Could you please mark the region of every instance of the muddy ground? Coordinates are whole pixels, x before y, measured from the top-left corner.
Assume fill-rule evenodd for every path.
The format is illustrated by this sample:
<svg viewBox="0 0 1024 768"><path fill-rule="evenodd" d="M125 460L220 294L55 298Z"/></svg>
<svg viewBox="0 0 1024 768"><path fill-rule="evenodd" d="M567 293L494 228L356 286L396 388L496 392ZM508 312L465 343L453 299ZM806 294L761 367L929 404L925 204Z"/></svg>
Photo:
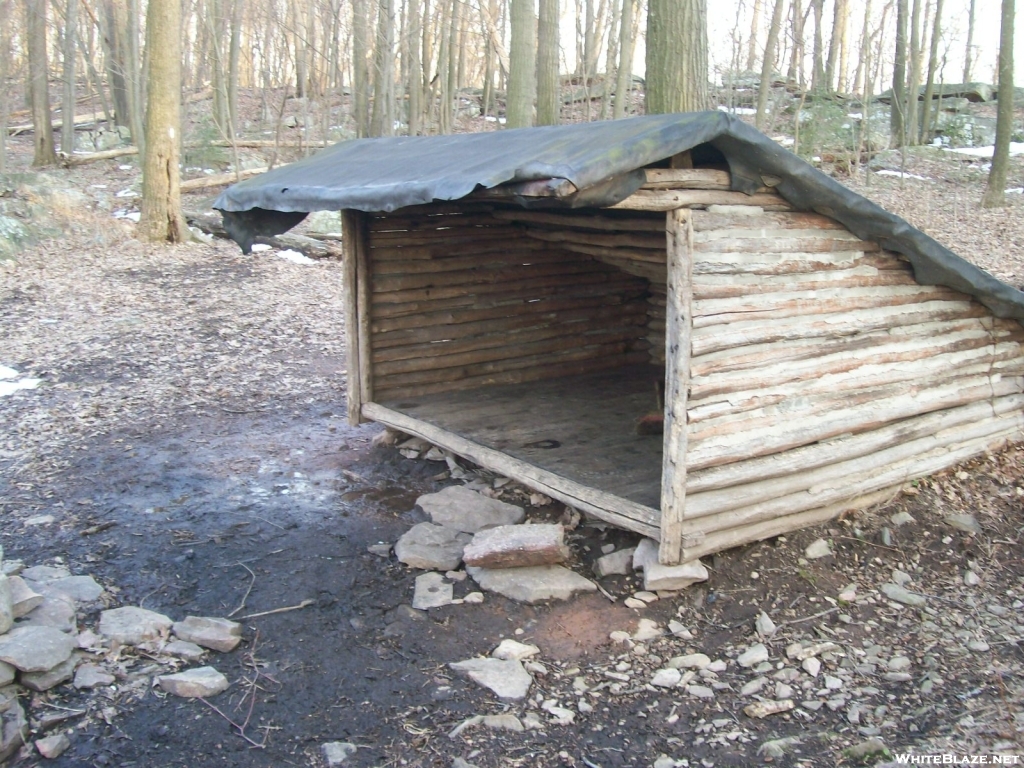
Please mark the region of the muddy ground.
<svg viewBox="0 0 1024 768"><path fill-rule="evenodd" d="M821 765L858 763L845 750L877 736L889 751L866 758L871 764L904 752L1020 755L1024 761L1024 561L1024 446L1016 446L912 486L886 504L823 526L707 558L711 581L636 610L622 603L642 586L632 576L602 579L606 593L529 607L489 594L482 604L446 606L415 617L405 612L417 573L366 548L395 539L421 518L414 499L453 482L442 463L408 459L369 442L379 428L346 424L339 265L287 263L272 252L243 256L228 243L162 248L137 244L128 223L111 217L119 190L138 183L135 169L113 163L50 175L53 185L75 193L58 220L64 234L30 247L0 268L0 362L43 380L39 388L0 398L0 540L6 557L91 574L108 589L105 606L140 605L170 615L242 616L313 602L301 609L246 619L243 645L209 660L233 682L230 689L206 704L123 682L94 693L65 686L23 698L37 726L44 714L64 711L72 748L54 761L25 748L9 764L71 766L321 766L324 742L347 741L360 747L345 766L450 766L457 756L479 766L650 766ZM822 657L843 688L825 690L815 679L798 678L795 709L758 720L743 713L746 704L776 695L739 693L756 675L734 661L757 638L753 622L763 610L780 626L770 639L771 672L797 667L784 653L793 640L829 640L839 649ZM527 701L508 704L448 670L447 663L489 653L506 636L538 645L543 666ZM669 657L697 651L728 662L710 699L648 684ZM635 536L583 522L571 535L575 569L588 576L602 545L633 546ZM471 726L452 739L448 732L472 715L502 713L537 716L543 726L518 733ZM636 643L612 644L610 631L636 631L640 618L680 622L688 632ZM878 591L896 569L908 574L927 607L909 608L882 598ZM944 522L954 513L974 515L982 532L965 534ZM833 556L807 561L803 549L818 537L831 541ZM910 679L888 679L886 659L909 658ZM574 723L558 724L543 704L553 702L574 712ZM96 628L99 604L79 615L79 628ZM533 518L560 518L562 507L528 509ZM151 659L129 654L128 669L144 672ZM891 519L906 511L914 520L898 528ZM456 584L456 598L475 588L469 580ZM857 599L837 599L853 583Z"/></svg>

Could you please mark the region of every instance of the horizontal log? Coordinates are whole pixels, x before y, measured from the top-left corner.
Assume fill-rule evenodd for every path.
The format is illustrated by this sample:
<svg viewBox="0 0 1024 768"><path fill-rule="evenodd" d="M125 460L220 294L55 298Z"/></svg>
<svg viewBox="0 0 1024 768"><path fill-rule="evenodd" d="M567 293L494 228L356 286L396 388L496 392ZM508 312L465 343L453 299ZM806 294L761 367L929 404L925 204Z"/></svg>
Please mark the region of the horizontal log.
<svg viewBox="0 0 1024 768"><path fill-rule="evenodd" d="M918 285L910 275L896 271L880 271L870 267L861 267L852 269L827 272L812 272L789 274L781 277L770 276L737 275L732 277L749 278L735 282L725 279L709 280L702 276L694 277L693 296L697 300L736 298L795 291L820 291L842 288L858 288L892 286L913 286Z"/></svg>
<svg viewBox="0 0 1024 768"><path fill-rule="evenodd" d="M648 211L667 211L685 207L706 207L710 205L743 205L791 211L792 207L781 196L771 193L748 195L741 192L702 190L639 190L610 209Z"/></svg>
<svg viewBox="0 0 1024 768"><path fill-rule="evenodd" d="M641 189L688 189L731 190L731 177L728 171L713 169L645 169L646 181Z"/></svg>
<svg viewBox="0 0 1024 768"><path fill-rule="evenodd" d="M550 224L555 226L618 232L665 232L665 221L663 216L616 216L608 215L512 210L498 210L493 213L495 218L506 221L539 224Z"/></svg>
<svg viewBox="0 0 1024 768"><path fill-rule="evenodd" d="M94 162L110 159L115 159L120 157L137 155L139 151L137 146L126 146L97 152L87 153L74 153L69 155L64 153L60 153L60 164L66 168L75 167Z"/></svg>
<svg viewBox="0 0 1024 768"><path fill-rule="evenodd" d="M471 200L515 200L522 197L529 198L563 198L568 197L576 193L579 189L571 182L562 178L553 178L528 181L506 183L489 189L478 189L471 193L466 199Z"/></svg>
<svg viewBox="0 0 1024 768"><path fill-rule="evenodd" d="M696 278L715 277L724 280L735 278L756 280L759 275L778 276L864 267L870 267L879 271L902 273L912 280L912 273L908 265L877 253L866 253L862 251L838 251L813 253L790 252L784 253L759 253L713 252L694 254L693 273Z"/></svg>
<svg viewBox="0 0 1024 768"><path fill-rule="evenodd" d="M1020 416L997 421L994 425L962 430L964 435L970 435L972 431L986 433L974 438L959 440L956 435L934 436L914 441L913 445L898 446L883 453L891 459L886 463L857 460L834 467L831 473L826 467L814 474L815 484L807 489L740 508L683 521L683 536L693 536L699 532L706 536L713 532L775 520L784 515L827 506L849 498L907 482L942 470L983 452L993 445L1000 445L1011 439L1019 439L1024 430Z"/></svg>
<svg viewBox="0 0 1024 768"><path fill-rule="evenodd" d="M736 487L798 473L862 456L948 429L977 422L995 416L1002 416L1024 409L1024 395L1014 394L990 400L985 400L896 421L877 429L853 435L844 435L822 442L748 460L688 473L687 495Z"/></svg>
<svg viewBox="0 0 1024 768"><path fill-rule="evenodd" d="M535 226L526 226L519 231L530 237L550 242L601 246L606 248L623 247L633 250L641 249L657 251L661 259L665 260L666 238L665 233L628 233L622 234L616 233L590 232L568 228L556 229L545 229Z"/></svg>
<svg viewBox="0 0 1024 768"><path fill-rule="evenodd" d="M487 310L498 308L504 311L512 305L532 304L537 312L542 311L541 307L547 302L557 299L575 300L589 298L605 299L613 303L617 301L629 301L642 298L646 293L646 284L639 279L632 285L614 285L604 282L591 284L553 285L540 288L533 286L511 286L504 293L474 294L463 294L445 299L423 299L393 304L379 304L374 306L372 311L374 322L400 318L411 320L426 313L439 313L454 310Z"/></svg>
<svg viewBox="0 0 1024 768"><path fill-rule="evenodd" d="M371 219L368 228L371 233L383 233L396 232L415 233L427 231L459 231L467 229L472 230L479 227L490 227L505 226L491 210L479 211L459 209L445 213L425 214L427 213L409 214L401 208L398 212Z"/></svg>
<svg viewBox="0 0 1024 768"><path fill-rule="evenodd" d="M782 318L803 316L810 321L816 315L831 314L869 308L889 307L902 304L918 304L930 301L943 300L953 301L962 298L963 294L946 288L934 286L904 286L900 285L801 292L774 293L749 297L694 300L694 329L752 320L770 323Z"/></svg>
<svg viewBox="0 0 1024 768"><path fill-rule="evenodd" d="M443 344L429 345L419 357L380 362L374 366L375 377L382 377L401 374L431 373L424 381L436 381L447 377L446 371L453 369L461 371L504 361L517 361L525 358L532 359L545 354L594 345L607 345L639 339L642 335L640 325L620 326L603 329L599 332L585 333L586 324L577 324L578 328L564 326L554 329L555 333L542 334L534 331L535 339L529 340L529 333L517 337L510 335L509 343L476 347L465 351L447 350Z"/></svg>
<svg viewBox="0 0 1024 768"><path fill-rule="evenodd" d="M537 365L523 367L497 373L427 384L408 385L399 380L385 380L376 383L375 396L383 403L413 399L418 396L442 392L461 391L486 386L521 383L565 376L582 375L647 362L647 353L642 351L615 356L595 357L578 360L561 361L552 359Z"/></svg>
<svg viewBox="0 0 1024 768"><path fill-rule="evenodd" d="M572 507L617 526L648 536L657 536L660 515L659 511L569 480L555 473L545 470L432 425L376 403L368 403L363 406L363 416L402 432L419 437L477 464L514 480Z"/></svg>
<svg viewBox="0 0 1024 768"><path fill-rule="evenodd" d="M476 243L504 239L508 242L514 242L517 234L514 228L503 226L457 229L448 229L426 230L415 232L394 231L372 232L369 237L370 249L434 246L443 245L462 245L471 246Z"/></svg>
<svg viewBox="0 0 1024 768"><path fill-rule="evenodd" d="M635 276L641 277L649 281L665 283L667 279L667 270L665 266L642 261L601 254L592 256L597 260Z"/></svg>
<svg viewBox="0 0 1024 768"><path fill-rule="evenodd" d="M691 370L694 377L706 376L716 373L756 369L768 364L779 364L818 358L838 352L849 352L891 343L895 340L913 338L918 336L936 339L945 334L969 331L992 332L994 328L991 318L975 317L948 321L928 322L833 337L819 337L750 345L697 356L692 359ZM654 314L653 306L650 315Z"/></svg>
<svg viewBox="0 0 1024 768"><path fill-rule="evenodd" d="M646 314L643 305L638 302L631 304L604 304L591 301L590 305L585 304L580 308L512 315L507 316L506 308L498 318L459 324L439 323L438 318L430 317L430 325L419 325L413 328L374 334L374 358L380 361L402 359L423 355L427 348L436 343L452 344L463 343L469 345L482 342L491 338L502 339L524 331L563 327L586 322L593 329L597 323L602 327L609 322L626 323L632 325L645 323Z"/></svg>
<svg viewBox="0 0 1024 768"><path fill-rule="evenodd" d="M787 212L778 212L760 211L753 215L748 212L732 211L724 211L720 208L710 210L695 210L692 215L692 221L695 237L704 232L729 230L735 228L765 227L772 229L790 229L845 230L844 226L837 221L816 213L791 211Z"/></svg>
<svg viewBox="0 0 1024 768"><path fill-rule="evenodd" d="M534 280L548 276L571 276L584 274L607 273L607 266L588 258L568 261L550 261L542 260L538 263L508 263L485 268L481 265L462 270L437 273L374 275L372 282L372 291L376 294L431 288L441 288L450 289L461 285L466 292L473 292L479 286L499 283L506 287L524 280Z"/></svg>
<svg viewBox="0 0 1024 768"><path fill-rule="evenodd" d="M688 467L695 470L785 451L847 433L857 433L879 428L886 424L921 414L968 404L975 401L1019 393L1023 387L1020 378L1004 378L995 382L992 376L983 375L954 381L946 385L927 389L914 393L911 387L896 395L799 419L792 418L767 426L703 440L690 438L687 459Z"/></svg>
<svg viewBox="0 0 1024 768"><path fill-rule="evenodd" d="M619 287L626 288L629 284L626 280L636 280L599 264L601 271L595 270L583 273L571 273L518 280L515 289L523 291L567 288L597 284L609 285L609 291ZM373 293L373 304L397 304L417 301L464 297L468 294L477 296L496 293L504 294L509 291L510 285L506 283L478 284L471 292L464 286L441 286L426 288Z"/></svg>
<svg viewBox="0 0 1024 768"><path fill-rule="evenodd" d="M660 251L641 249L618 248L590 245L571 242L561 242L558 246L567 251L593 256L598 259L607 256L665 267L667 274L667 259L664 251Z"/></svg>
<svg viewBox="0 0 1024 768"><path fill-rule="evenodd" d="M853 237L810 235L805 237L802 232L800 237L775 237L762 239L754 237L723 237L694 243L694 259L698 258L697 254L712 253L780 253L787 252L810 253L845 251L852 251L864 253L880 251L878 244Z"/></svg>
<svg viewBox="0 0 1024 768"><path fill-rule="evenodd" d="M768 246L778 241L797 241L823 239L867 244L874 247L870 250L878 250L876 245L870 241L865 241L846 229L836 229L833 225L820 228L812 227L801 227L773 226L759 217L749 217L751 221L740 222L732 226L694 232L694 247L699 250L714 250L713 244L720 242L727 242L749 240L766 244L765 250L785 250L780 247ZM729 250L727 247L719 250Z"/></svg>
<svg viewBox="0 0 1024 768"><path fill-rule="evenodd" d="M270 169L266 167L260 168L245 169L230 173L218 174L181 181L179 187L182 192L193 191L218 186L223 186L233 184L243 179L262 174Z"/></svg>
<svg viewBox="0 0 1024 768"><path fill-rule="evenodd" d="M447 367L376 375L375 382L381 388L455 382L464 379L478 379L520 368L528 368L545 364L620 356L635 351L640 343L639 335L634 328L631 333L624 333L606 340L599 335L593 338L559 339L556 343L528 345L523 350L511 350L497 359L487 359L482 355L480 360Z"/></svg>
<svg viewBox="0 0 1024 768"><path fill-rule="evenodd" d="M431 273L441 273L476 267L486 267L494 265L532 263L579 260L576 255L538 241L524 240L516 243L514 248L510 248L507 242L497 240L490 242L480 243L454 251L445 245L398 248L379 248L372 251L374 275L393 275Z"/></svg>
<svg viewBox="0 0 1024 768"><path fill-rule="evenodd" d="M990 312L978 303L960 297L955 300L934 300L876 307L855 308L831 314L823 313L804 316L794 316L788 312L767 322L760 320L737 320L725 328L717 325L695 328L692 337L692 351L695 358L705 354L757 344L822 337L846 336L927 322L962 319L987 316Z"/></svg>

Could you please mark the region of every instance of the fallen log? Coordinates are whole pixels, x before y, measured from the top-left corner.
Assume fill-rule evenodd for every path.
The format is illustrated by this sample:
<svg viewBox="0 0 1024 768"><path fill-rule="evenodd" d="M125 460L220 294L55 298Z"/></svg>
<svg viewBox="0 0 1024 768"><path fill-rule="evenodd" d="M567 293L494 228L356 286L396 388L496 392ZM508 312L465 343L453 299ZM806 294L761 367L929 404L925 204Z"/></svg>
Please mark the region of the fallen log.
<svg viewBox="0 0 1024 768"><path fill-rule="evenodd" d="M246 178L264 173L269 169L263 166L262 168L248 169L230 173L218 174L186 180L180 182L180 190L183 192L205 189L211 187L229 185Z"/></svg>
<svg viewBox="0 0 1024 768"><path fill-rule="evenodd" d="M293 234L283 234L275 237L257 237L253 242L268 245L274 248L295 250L312 259L341 259L342 249L336 240L322 240L316 237ZM182 214L188 224L209 235L229 240L229 236L224 228L219 214L185 210Z"/></svg>

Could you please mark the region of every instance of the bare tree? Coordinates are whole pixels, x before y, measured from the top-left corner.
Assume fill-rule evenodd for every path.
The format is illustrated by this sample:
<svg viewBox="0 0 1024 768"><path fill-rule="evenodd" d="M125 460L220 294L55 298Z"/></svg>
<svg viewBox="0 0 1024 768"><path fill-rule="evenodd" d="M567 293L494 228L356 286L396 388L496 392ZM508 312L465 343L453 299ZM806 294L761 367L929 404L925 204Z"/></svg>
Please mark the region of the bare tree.
<svg viewBox="0 0 1024 768"><path fill-rule="evenodd" d="M943 5L943 0L935 0L935 7L926 81L923 103L923 111L919 136L919 143L925 143L929 138L933 114L932 105L935 87L935 77L938 66L939 54L938 50L941 33L941 21Z"/></svg>
<svg viewBox="0 0 1024 768"><path fill-rule="evenodd" d="M706 0L649 0L648 14L646 67L647 73L646 109L650 115L703 110L708 108L708 65L707 10Z"/></svg>
<svg viewBox="0 0 1024 768"><path fill-rule="evenodd" d="M811 0L811 6L815 21L815 30L812 59L812 75L811 86L812 90L828 89L830 87L826 81L824 65L824 51L822 26L823 20L823 0Z"/></svg>
<svg viewBox="0 0 1024 768"><path fill-rule="evenodd" d="M897 12L896 23L896 36L895 53L890 105L891 112L890 125L890 131L892 140L897 146L902 147L906 145L906 129L905 110L906 106L907 50L907 32L908 0L895 0Z"/></svg>
<svg viewBox="0 0 1024 768"><path fill-rule="evenodd" d="M6 169L6 163L9 108L8 101L8 80L11 67L10 60L11 56L10 33L10 24L0 24L0 173L4 173ZM0 0L0 16L6 19L11 19L13 14L13 0Z"/></svg>
<svg viewBox="0 0 1024 768"><path fill-rule="evenodd" d="M182 242L188 238L188 230L180 210L179 161L181 81L181 40L180 31L181 8L179 0L149 0L147 19L148 48L151 52L148 71L149 82L149 97L146 112L146 148L143 159L143 180L141 216L137 231L140 238L152 241Z"/></svg>
<svg viewBox="0 0 1024 768"><path fill-rule="evenodd" d="M69 155L74 152L75 130L76 41L78 10L78 0L67 0L62 51L63 57L63 78L61 148L62 152Z"/></svg>
<svg viewBox="0 0 1024 768"><path fill-rule="evenodd" d="M769 30L762 62L755 120L756 128L761 129L764 125L764 117L767 110L768 101L775 64L775 58L782 21L784 5L784 0L775 0Z"/></svg>
<svg viewBox="0 0 1024 768"><path fill-rule="evenodd" d="M757 40L759 35L760 17L762 8L763 0L754 0L752 12L750 35L748 41L747 48L746 71L753 71L756 63Z"/></svg>
<svg viewBox="0 0 1024 768"><path fill-rule="evenodd" d="M369 51L369 36L368 5L371 0L352 0L352 55L354 104L353 108L357 137L365 137L369 135L369 98L370 82L368 61Z"/></svg>
<svg viewBox="0 0 1024 768"><path fill-rule="evenodd" d="M981 203L984 208L999 207L1006 205L1005 192L1009 159L1009 146L1012 128L1014 106L1013 63L1015 0L1002 0L1001 11L999 58L998 106L995 144L991 169L988 177L987 186Z"/></svg>
<svg viewBox="0 0 1024 768"><path fill-rule="evenodd" d="M511 41L510 46L510 64L506 112L506 125L511 128L530 126L533 122L533 102L534 98L536 65L535 61L536 31L536 18L533 8L533 0L510 0Z"/></svg>
<svg viewBox="0 0 1024 768"><path fill-rule="evenodd" d="M963 78L964 83L971 82L973 57L973 42L975 27L976 0L970 0L968 16L968 22L967 37L965 47Z"/></svg>
<svg viewBox="0 0 1024 768"><path fill-rule="evenodd" d="M537 65L537 125L554 125L559 122L560 112L559 67L559 0L540 0L539 5Z"/></svg>
<svg viewBox="0 0 1024 768"><path fill-rule="evenodd" d="M913 0L910 30L910 61L906 97L905 117L906 123L906 143L917 144L919 120L919 106L922 59L921 32L921 16L923 12L923 6L928 0Z"/></svg>
<svg viewBox="0 0 1024 768"><path fill-rule="evenodd" d="M393 134L394 45L394 0L379 0L376 45L374 61L374 95L370 129L370 136L385 136Z"/></svg>
<svg viewBox="0 0 1024 768"><path fill-rule="evenodd" d="M618 119L624 117L629 103L633 76L632 69L635 50L634 13L635 0L623 0L621 5L619 59L613 108L613 118Z"/></svg>
<svg viewBox="0 0 1024 768"><path fill-rule="evenodd" d="M32 165L36 167L54 165L56 160L49 101L47 48L46 39L46 19L47 5L46 0L26 0L26 31L30 86L29 91L31 103L34 141L34 157Z"/></svg>

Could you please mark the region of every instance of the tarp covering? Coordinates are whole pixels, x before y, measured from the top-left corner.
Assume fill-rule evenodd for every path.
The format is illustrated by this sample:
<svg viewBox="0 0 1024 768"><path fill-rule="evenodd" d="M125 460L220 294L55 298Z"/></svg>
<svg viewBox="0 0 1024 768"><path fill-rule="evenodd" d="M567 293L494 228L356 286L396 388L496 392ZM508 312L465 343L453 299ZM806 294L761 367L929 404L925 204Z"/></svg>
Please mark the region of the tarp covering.
<svg viewBox="0 0 1024 768"><path fill-rule="evenodd" d="M918 283L946 286L974 296L998 316L1024 320L1024 294L968 262L895 215L850 190L730 114L711 112L650 116L602 122L446 136L378 138L343 142L302 160L232 186L220 195L213 206L222 212L228 233L247 251L256 236L278 234L299 223L304 213L321 210L391 211L412 205L462 199L478 188L490 189L506 183L565 178L580 190L575 200L562 201L562 205L610 206L632 193L640 182L636 170L707 143L721 152L730 167L733 189L753 194L770 176L775 189L798 209L818 212L841 222L858 236L909 258Z"/></svg>

